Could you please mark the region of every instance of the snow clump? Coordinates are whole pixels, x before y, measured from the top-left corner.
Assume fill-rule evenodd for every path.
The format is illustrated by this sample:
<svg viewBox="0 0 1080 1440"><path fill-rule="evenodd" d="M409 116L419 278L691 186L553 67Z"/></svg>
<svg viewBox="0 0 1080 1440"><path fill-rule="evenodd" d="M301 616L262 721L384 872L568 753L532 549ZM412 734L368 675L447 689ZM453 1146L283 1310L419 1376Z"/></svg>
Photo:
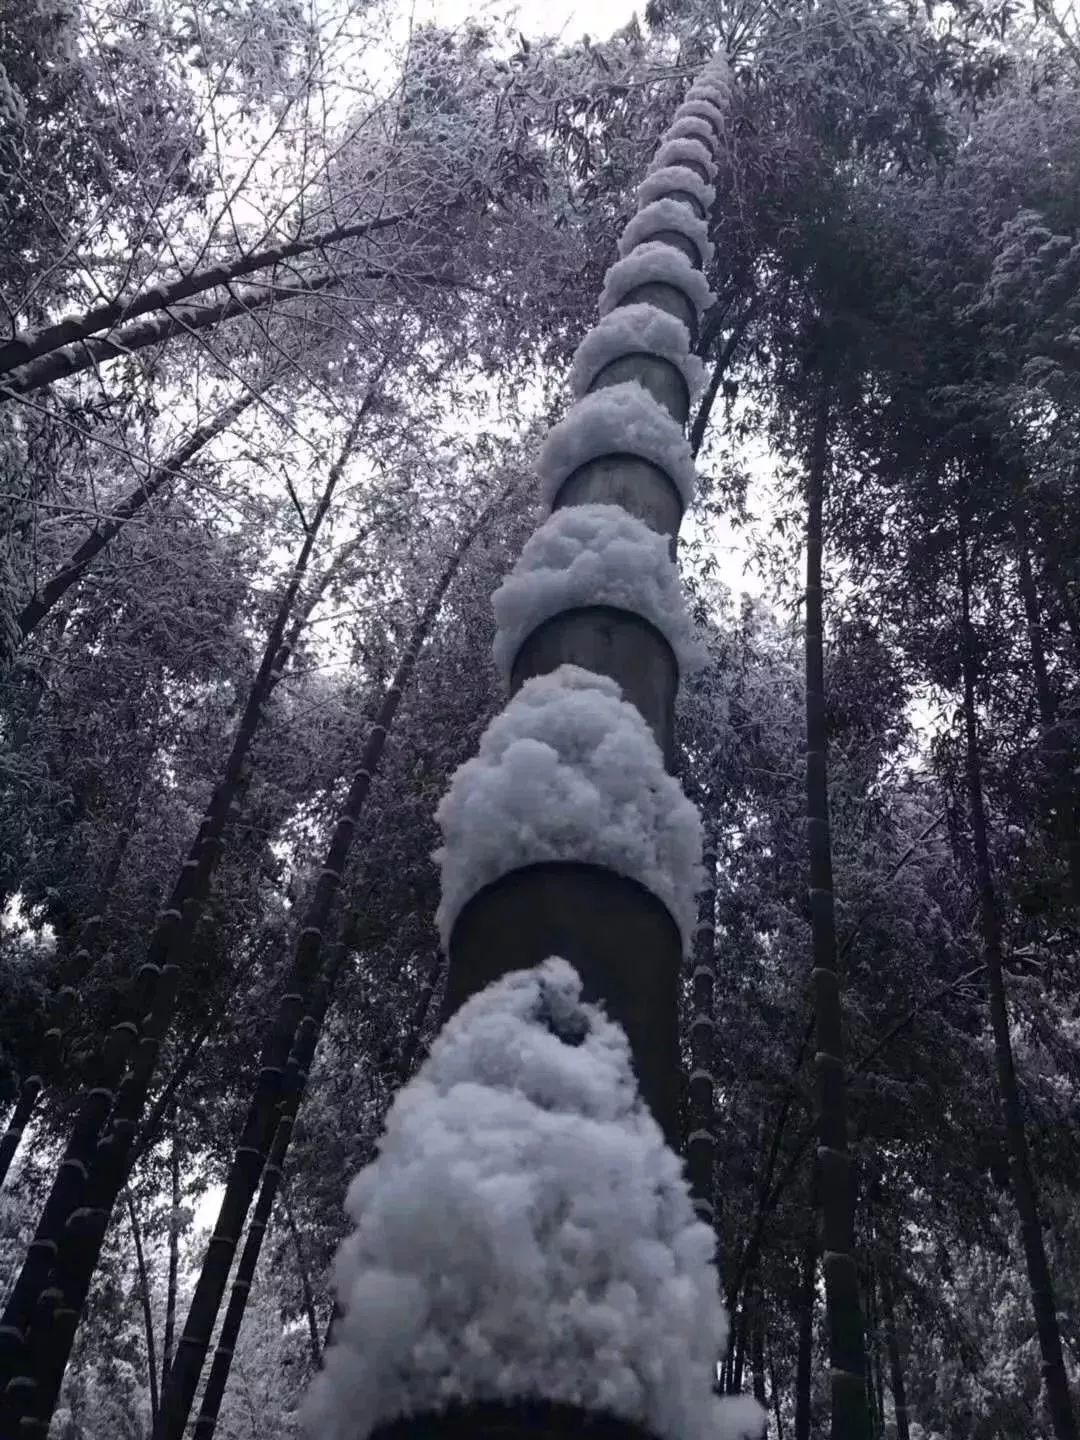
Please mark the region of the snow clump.
<svg viewBox="0 0 1080 1440"><path fill-rule="evenodd" d="M663 241L650 241L638 246L624 258L617 261L606 271L599 303L600 316L608 314L634 289L646 283L664 283L682 291L701 315L715 302L715 297L702 273L693 266L685 254Z"/></svg>
<svg viewBox="0 0 1080 1440"><path fill-rule="evenodd" d="M492 596L497 629L493 652L497 668L508 684L513 663L525 638L548 618L565 610L591 605L608 605L638 614L655 626L668 641L684 674L702 664L704 655L684 603L677 567L670 557L666 539L617 505L589 504L568 507L555 512L529 538L512 572Z"/></svg>
<svg viewBox="0 0 1080 1440"><path fill-rule="evenodd" d="M666 359L679 370L686 382L692 401L703 381L703 363L690 351L690 336L684 321L653 305L637 303L616 308L600 319L585 336L577 348L570 372L570 387L575 397L583 396L600 373L613 361L628 355L649 354Z"/></svg>
<svg viewBox="0 0 1080 1440"><path fill-rule="evenodd" d="M681 165L671 165L652 170L637 189L638 206L644 206L675 191L684 191L695 197L708 212L717 197L714 187L705 183L697 172Z"/></svg>
<svg viewBox="0 0 1080 1440"><path fill-rule="evenodd" d="M702 883L700 816L675 778L666 773L661 752L645 720L613 679L565 664L552 673L529 680L486 728L476 755L457 769L436 813L445 843L433 855L441 870L441 900L436 919L445 948L461 908L483 887L515 869L542 862L571 861L595 864L638 881L666 906L689 949L696 920L696 897Z"/></svg>
<svg viewBox="0 0 1080 1440"><path fill-rule="evenodd" d="M716 142L716 135L708 121L697 115L677 115L662 136L661 144L679 138L691 138L701 140L711 147Z"/></svg>
<svg viewBox="0 0 1080 1440"><path fill-rule="evenodd" d="M355 1227L338 1252L333 1279L343 1314L304 1409L308 1432L322 1440L363 1440L381 1423L463 1404L542 1399L624 1418L664 1440L746 1440L763 1430L764 1412L741 1396L733 1402L713 1396L714 1373L729 1332L713 1261L714 1234L694 1214L681 1164L639 1098L625 1034L598 1007L582 1003L580 978L567 962L553 958L532 970L511 972L466 1003L437 1038L423 1067L392 1103L377 1159L351 1182L345 1205Z"/></svg>
<svg viewBox="0 0 1080 1440"><path fill-rule="evenodd" d="M692 138L677 138L662 142L648 168L648 174L674 166L685 166L690 162L703 166L710 178L715 174L716 166L711 149L700 140Z"/></svg>
<svg viewBox="0 0 1080 1440"><path fill-rule="evenodd" d="M708 223L694 214L688 206L668 198L654 201L641 209L630 219L623 231L618 243L619 255L625 257L638 245L656 237L658 232L668 230L685 236L696 248L702 268L707 267L713 258L714 248L708 237Z"/></svg>
<svg viewBox="0 0 1080 1440"><path fill-rule="evenodd" d="M543 499L550 506L564 481L582 465L609 454L629 454L653 464L666 473L678 491L685 507L692 500L697 478L689 446L680 426L639 382L628 381L587 394L547 434L537 460ZM662 245L657 248L677 253Z"/></svg>

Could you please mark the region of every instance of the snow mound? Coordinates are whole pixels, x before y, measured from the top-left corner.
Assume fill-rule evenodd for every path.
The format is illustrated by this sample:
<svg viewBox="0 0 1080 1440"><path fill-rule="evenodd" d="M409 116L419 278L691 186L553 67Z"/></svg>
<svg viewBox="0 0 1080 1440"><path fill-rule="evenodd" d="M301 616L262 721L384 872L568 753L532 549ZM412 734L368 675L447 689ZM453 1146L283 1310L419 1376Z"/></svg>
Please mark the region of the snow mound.
<svg viewBox="0 0 1080 1440"><path fill-rule="evenodd" d="M701 665L705 657L685 607L677 568L670 557L666 539L617 505L587 504L557 510L531 536L513 570L492 596L496 622L494 659L505 681L509 682L513 662L525 638L548 618L565 610L590 605L609 605L638 614L655 626L668 640L684 674Z"/></svg>
<svg viewBox="0 0 1080 1440"><path fill-rule="evenodd" d="M639 244L654 238L658 231L669 230L686 236L696 247L702 267L707 267L713 256L714 247L709 240L707 222L693 214L687 206L670 199L662 199L653 202L639 210L628 222L620 238L618 246L620 256L625 257Z"/></svg>
<svg viewBox="0 0 1080 1440"><path fill-rule="evenodd" d="M304 1409L308 1432L322 1440L363 1440L380 1423L461 1403L543 1398L623 1417L665 1440L739 1440L762 1433L764 1413L741 1397L725 1402L711 1393L717 1359L729 1332L712 1258L714 1235L694 1214L682 1167L638 1097L626 1036L598 1007L582 1003L579 976L565 961L552 958L533 970L512 972L466 1003L438 1037L424 1066L393 1102L377 1159L352 1181L345 1205L355 1227L338 1252L333 1275L343 1315Z"/></svg>
<svg viewBox="0 0 1080 1440"><path fill-rule="evenodd" d="M444 947L462 908L477 891L512 870L544 861L576 861L599 865L638 881L667 906L689 951L696 919L696 895L702 884L700 817L676 780L665 771L661 753L645 720L612 679L565 664L551 674L530 679L485 730L477 755L458 768L436 812L445 842L433 856L441 868L442 899L436 917Z"/></svg>
<svg viewBox="0 0 1080 1440"><path fill-rule="evenodd" d="M644 206L675 191L685 191L697 198L708 213L716 199L716 189L703 181L698 173L684 166L676 164L653 169L637 189L638 206Z"/></svg>
<svg viewBox="0 0 1080 1440"><path fill-rule="evenodd" d="M701 95L691 94L679 107L677 115L681 117L696 116L704 119L714 128L714 142L723 133L725 121L725 112L717 104Z"/></svg>
<svg viewBox="0 0 1080 1440"><path fill-rule="evenodd" d="M699 116L677 114L663 135L661 144L680 138L690 138L702 140L709 147L715 144L716 138L715 132L709 122Z"/></svg>
<svg viewBox="0 0 1080 1440"><path fill-rule="evenodd" d="M697 480L689 445L679 425L642 385L631 380L586 395L575 404L564 418L549 430L539 454L537 464L544 501L550 506L564 480L585 463L608 454L631 454L655 465L669 476L686 506L691 502ZM662 244L656 248L678 254Z"/></svg>
<svg viewBox="0 0 1080 1440"><path fill-rule="evenodd" d="M652 282L668 284L682 291L701 315L714 303L715 298L703 274L692 265L685 254L663 241L650 241L638 246L624 258L617 261L606 271L599 304L599 313L603 316L616 308L624 297L640 285Z"/></svg>
<svg viewBox="0 0 1080 1440"><path fill-rule="evenodd" d="M685 166L689 161L705 167L708 176L712 177L716 170L716 164L710 147L702 141L694 138L685 137L663 141L657 150L648 168L648 174L674 166Z"/></svg>
<svg viewBox="0 0 1080 1440"><path fill-rule="evenodd" d="M586 335L577 348L570 373L570 386L574 396L581 397L604 368L613 361L626 355L646 353L666 359L678 368L686 381L692 402L703 381L703 364L690 350L690 335L683 321L653 305L631 304L614 309L600 319ZM676 206L688 212L687 206Z"/></svg>

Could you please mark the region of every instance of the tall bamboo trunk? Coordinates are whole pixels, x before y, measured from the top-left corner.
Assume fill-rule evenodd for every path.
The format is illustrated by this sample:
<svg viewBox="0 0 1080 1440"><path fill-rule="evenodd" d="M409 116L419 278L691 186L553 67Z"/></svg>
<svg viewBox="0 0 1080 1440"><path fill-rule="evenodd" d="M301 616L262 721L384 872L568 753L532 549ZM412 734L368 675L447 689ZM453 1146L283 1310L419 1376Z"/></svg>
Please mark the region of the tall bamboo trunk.
<svg viewBox="0 0 1080 1440"><path fill-rule="evenodd" d="M150 1280L142 1240L142 1234L132 1193L128 1189L125 1193L129 1221L136 1258L140 1304L143 1313L151 1412L152 1420L156 1420L159 1407L159 1397L157 1360Z"/></svg>
<svg viewBox="0 0 1080 1440"><path fill-rule="evenodd" d="M817 1156L830 1361L831 1427L832 1440L862 1440L870 1434L866 1398L864 1336L854 1249L853 1183L847 1133L842 1014L837 954L827 780L827 745L824 670L822 568L824 496L828 463L828 397L823 387L814 418L807 482L806 629L807 829L817 1051L815 1057L818 1142Z"/></svg>
<svg viewBox="0 0 1080 1440"><path fill-rule="evenodd" d="M174 1344L179 1265L179 1214L182 1196L180 1178L178 1119L174 1113L173 1128L169 1157L170 1193L171 1205L168 1238L168 1267L165 1320L162 1347L161 1370L161 1385L162 1391L167 1383L172 1361Z"/></svg>
<svg viewBox="0 0 1080 1440"><path fill-rule="evenodd" d="M262 1181L234 1278L194 1430L195 1440L212 1440L261 1251L282 1181L284 1164L307 1077L336 982L351 947L348 936L343 935L334 947L316 990L315 998L299 1028L282 1087L284 1098L279 1108L275 1132L262 1174Z"/></svg>
<svg viewBox="0 0 1080 1440"><path fill-rule="evenodd" d="M153 312L164 311L211 289L226 287L262 269L275 268L288 261L398 225L411 217L411 211L324 230L305 239L264 248L228 262L188 273L175 280L155 285L134 298L103 304L49 326L21 332L0 346L0 377L63 348L88 341L99 331L112 330Z"/></svg>
<svg viewBox="0 0 1080 1440"><path fill-rule="evenodd" d="M225 833L241 801L251 750L269 694L289 657L282 640L325 517L346 463L356 443L371 396L370 390L351 426L341 452L331 471L276 613L220 781L210 799L202 823L149 942L145 960L134 983L130 1016L113 1027L103 1053L99 1083L84 1094L57 1174L0 1325L0 1370L6 1414L21 1421L25 1436L46 1433L112 1210L128 1176L131 1150L163 1040L174 1011L183 957L201 914L222 851Z"/></svg>
<svg viewBox="0 0 1080 1440"><path fill-rule="evenodd" d="M22 1080L18 1099L0 1142L0 1189L4 1184L17 1150L44 1088L46 1075L55 1071L60 1064L68 1023L78 1000L78 987L96 958L107 909L133 835L146 772L141 772L130 796L120 828L101 877L94 913L87 918L69 960L63 966L59 983L49 1002L49 1025L43 1036L34 1064Z"/></svg>
<svg viewBox="0 0 1080 1440"><path fill-rule="evenodd" d="M701 1217L715 1228L715 1080L713 1072L714 1056L716 970L715 949L715 927L717 842L715 833L710 826L703 853L706 882L700 897L698 922L695 934L691 1005L692 1013L690 1028L691 1068L689 1095L690 1122L687 1143L687 1170L696 1209Z"/></svg>
<svg viewBox="0 0 1080 1440"><path fill-rule="evenodd" d="M386 279L387 271L366 266L359 269L331 270L308 277L301 285L258 287L228 292L228 298L169 310L123 327L108 335L96 336L50 352L11 371L0 381L0 404L61 379L76 375L110 360L128 356L144 348L159 345L178 336L185 336L272 307L278 309L289 300L305 300L328 292L355 279ZM419 276L413 278L439 283L439 277Z"/></svg>
<svg viewBox="0 0 1080 1440"><path fill-rule="evenodd" d="M672 908L645 886L613 868L569 852L555 860L516 866L472 894L457 914L449 934L445 1017L507 973L560 956L580 974L585 1001L598 1001L625 1032L641 1096L674 1149L680 1144L681 1074L678 1013L684 957L682 936ZM678 666L665 635L631 603L623 606L584 602L562 608L522 639L510 666L511 692L568 664L616 681L624 701L635 706L657 742L656 755L670 766ZM606 436L602 454L588 448L597 435L580 411L570 410L585 454L576 469L560 478L551 497L552 509L595 503L614 504L666 539L673 555L690 484L676 445L670 446L671 474L634 433ZM653 332L672 335L652 350L628 337L616 340L615 354L580 385L586 407L591 394L628 381L641 385L654 428L668 436L685 429L693 397L679 355L683 326L687 347L701 331L696 287L671 277L622 292L619 303L650 307ZM555 1405L542 1383L514 1403L488 1402L477 1394L458 1414L385 1415L387 1436L433 1440L469 1433L475 1440L510 1439L564 1426L594 1428L582 1409ZM679 252L699 270L709 250L694 225L705 217L703 201L673 183L662 218L643 203L622 240L623 253L651 240ZM722 115L731 75L720 58L703 81L706 98L691 96L675 114L702 120L704 157L689 161L708 184L724 128ZM641 1432L608 1416L596 1427L612 1437ZM685 230L674 212L687 207Z"/></svg>
<svg viewBox="0 0 1080 1440"><path fill-rule="evenodd" d="M213 440L227 430L274 383L272 377L256 385L218 412L210 421L199 427L167 460L152 469L148 477L111 508L107 519L95 526L59 569L34 595L18 614L17 623L24 641L86 572L92 563L121 530L169 480L182 474L187 465Z"/></svg>
<svg viewBox="0 0 1080 1440"><path fill-rule="evenodd" d="M887 1270L883 1270L881 1276L881 1297L886 1346L890 1373L890 1385L893 1401L897 1440L910 1440L910 1431L902 1357L899 1344L895 1313L895 1305L891 1280Z"/></svg>
<svg viewBox="0 0 1080 1440"><path fill-rule="evenodd" d="M1020 592L1024 609L1041 729L1039 751L1047 772L1060 842L1064 849L1073 901L1080 904L1080 809L1070 741L1059 721L1056 701L1050 679L1041 606L1032 568L1026 515L1019 500L1012 507Z"/></svg>
<svg viewBox="0 0 1080 1440"><path fill-rule="evenodd" d="M798 1315L798 1331L795 1388L794 1440L810 1440L811 1426L811 1398L812 1360L818 1255L817 1201L814 1195L811 1202L802 1257L802 1271Z"/></svg>
<svg viewBox="0 0 1080 1440"><path fill-rule="evenodd" d="M324 934L337 898L356 826L382 755L394 719L422 647L468 549L496 507L507 497L503 494L480 514L457 545L418 619L381 705L338 819L304 921L288 979L265 1038L256 1087L231 1166L215 1228L196 1287L163 1400L156 1440L182 1440L243 1224L263 1171L274 1136L282 1097L282 1081L298 1027L313 996L320 969Z"/></svg>
<svg viewBox="0 0 1080 1440"><path fill-rule="evenodd" d="M978 667L971 613L971 576L966 527L961 516L958 547L966 775L976 879L999 1094L1005 1130L1013 1195L1018 1215L1041 1357L1046 1397L1056 1440L1077 1440L1077 1430L1068 1387L1051 1278L1047 1259L1011 1041L1003 968L1002 924L991 865L978 732L976 693Z"/></svg>

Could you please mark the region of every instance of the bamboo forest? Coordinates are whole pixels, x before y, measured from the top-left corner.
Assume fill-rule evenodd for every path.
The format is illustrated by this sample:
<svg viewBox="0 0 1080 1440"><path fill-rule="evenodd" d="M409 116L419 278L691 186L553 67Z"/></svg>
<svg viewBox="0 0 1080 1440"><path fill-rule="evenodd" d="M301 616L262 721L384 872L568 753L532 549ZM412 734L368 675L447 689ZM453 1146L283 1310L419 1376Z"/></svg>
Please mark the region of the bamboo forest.
<svg viewBox="0 0 1080 1440"><path fill-rule="evenodd" d="M1080 11L1073 0L424 0L0 0L0 1440L1080 1440Z"/></svg>

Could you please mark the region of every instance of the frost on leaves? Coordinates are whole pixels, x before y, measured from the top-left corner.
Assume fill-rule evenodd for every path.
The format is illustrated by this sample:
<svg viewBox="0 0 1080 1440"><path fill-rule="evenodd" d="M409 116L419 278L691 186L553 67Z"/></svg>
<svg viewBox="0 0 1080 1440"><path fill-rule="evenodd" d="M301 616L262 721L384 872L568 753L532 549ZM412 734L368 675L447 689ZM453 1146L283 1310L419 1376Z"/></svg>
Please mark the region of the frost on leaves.
<svg viewBox="0 0 1080 1440"><path fill-rule="evenodd" d="M714 1235L694 1214L681 1165L638 1096L625 1035L599 1008L582 1003L578 975L566 962L553 958L535 969L511 973L468 1002L443 1030L417 1077L400 1092L390 1111L378 1158L352 1181L346 1205L356 1227L336 1257L335 1284L344 1315L307 1403L308 1432L322 1440L363 1440L379 1423L476 1401L550 1400L608 1413L641 1425L662 1440L736 1440L761 1433L763 1414L753 1402L719 1400L711 1389L728 1328L712 1260Z"/></svg>
<svg viewBox="0 0 1080 1440"><path fill-rule="evenodd" d="M655 626L669 642L684 673L701 663L702 652L686 610L677 568L670 556L666 539L617 505L588 504L568 507L554 513L528 540L514 569L492 596L497 628L493 650L497 667L507 682L519 648L529 633L550 617L565 610L588 605L609 605L638 614Z"/></svg>
<svg viewBox="0 0 1080 1440"><path fill-rule="evenodd" d="M600 372L609 364L620 357L645 353L662 357L677 367L684 377L692 400L700 387L703 374L701 361L690 350L690 337L685 324L670 313L648 304L632 304L617 308L606 315L585 335L575 354L570 376L571 389L576 396L582 396Z"/></svg>
<svg viewBox="0 0 1080 1440"><path fill-rule="evenodd" d="M667 474L687 506L693 498L696 476L690 448L680 426L640 383L631 380L583 396L563 419L548 432L537 460L544 501L550 506L563 482L577 469L592 460L611 454L630 454L657 466Z"/></svg>
<svg viewBox="0 0 1080 1440"><path fill-rule="evenodd" d="M512 870L548 860L596 864L638 881L665 905L681 931L684 947L690 947L696 918L696 895L702 884L700 818L676 779L666 773L657 743L637 708L623 699L616 681L565 664L551 674L529 680L484 732L477 755L458 768L436 814L445 842L434 855L441 868L442 896L437 918L444 946L462 907L479 890Z"/></svg>

